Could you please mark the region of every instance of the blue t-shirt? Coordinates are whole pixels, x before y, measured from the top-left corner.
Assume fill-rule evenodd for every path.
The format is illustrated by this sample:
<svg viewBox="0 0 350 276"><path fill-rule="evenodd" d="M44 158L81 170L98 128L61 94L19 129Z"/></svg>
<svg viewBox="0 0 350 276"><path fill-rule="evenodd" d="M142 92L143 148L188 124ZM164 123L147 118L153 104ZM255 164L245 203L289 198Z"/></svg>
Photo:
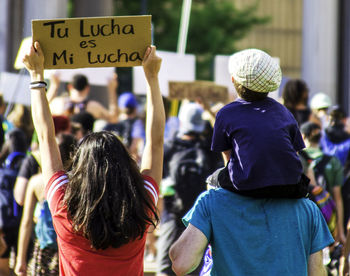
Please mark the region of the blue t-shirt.
<svg viewBox="0 0 350 276"><path fill-rule="evenodd" d="M220 152L232 149L228 168L231 180L235 188L239 190L250 190L270 186L296 184L299 182L302 172L302 165L297 153L299 151L305 147L303 140L296 121L291 113L282 105L268 96L266 99L254 102L249 102L239 99L223 107L217 114L214 128L214 132L212 140L212 150Z"/></svg>
<svg viewBox="0 0 350 276"><path fill-rule="evenodd" d="M317 252L334 242L323 217L317 206L310 199L255 199L238 195L221 188L201 193L194 206L186 215L183 220L186 225L190 223L198 229L205 235L212 248L213 264L211 275L233 275L237 276L271 275L298 276L307 275L307 265L309 255Z"/></svg>

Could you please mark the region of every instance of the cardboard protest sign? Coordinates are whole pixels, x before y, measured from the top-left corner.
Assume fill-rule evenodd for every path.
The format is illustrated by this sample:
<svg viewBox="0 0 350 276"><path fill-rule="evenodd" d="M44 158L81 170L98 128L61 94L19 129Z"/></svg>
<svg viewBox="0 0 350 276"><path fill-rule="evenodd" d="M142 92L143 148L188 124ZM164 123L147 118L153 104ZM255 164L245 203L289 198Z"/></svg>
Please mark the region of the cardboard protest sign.
<svg viewBox="0 0 350 276"><path fill-rule="evenodd" d="M3 95L5 102L10 103L16 103L23 104L29 106L31 104L29 84L30 84L30 77L27 75L13 73L3 72L0 75L0 91Z"/></svg>
<svg viewBox="0 0 350 276"><path fill-rule="evenodd" d="M39 41L44 53L45 59L45 69L59 69L72 68L95 67L124 67L137 66L141 65L143 57L147 47L151 45L151 16L122 16L118 17L98 17L44 20L32 20L32 31L33 41Z"/></svg>
<svg viewBox="0 0 350 276"><path fill-rule="evenodd" d="M180 54L172 52L157 50L157 54L163 60L159 74L159 82L161 91L163 96L168 96L169 81L195 81L195 56L191 54ZM139 67L133 67L133 92L136 94L145 94L147 86L146 81L144 75L143 68Z"/></svg>
<svg viewBox="0 0 350 276"><path fill-rule="evenodd" d="M226 102L228 95L228 91L227 87L218 85L213 82L207 81L196 81L194 82L169 82L169 98L174 99L181 99L196 100L196 98L201 97L209 101L214 102Z"/></svg>
<svg viewBox="0 0 350 276"><path fill-rule="evenodd" d="M215 56L214 65L214 82L220 85L226 86L231 94L236 94L236 92L233 84L231 78L231 76L228 70L228 65L230 56L228 54L227 56L223 55L217 55Z"/></svg>

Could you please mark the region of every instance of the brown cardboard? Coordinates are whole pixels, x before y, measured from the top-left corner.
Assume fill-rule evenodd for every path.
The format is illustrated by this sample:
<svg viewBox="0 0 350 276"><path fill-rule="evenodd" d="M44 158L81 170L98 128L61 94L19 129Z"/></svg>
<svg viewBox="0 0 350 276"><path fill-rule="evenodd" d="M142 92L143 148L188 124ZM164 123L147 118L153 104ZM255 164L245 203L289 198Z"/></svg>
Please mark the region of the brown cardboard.
<svg viewBox="0 0 350 276"><path fill-rule="evenodd" d="M228 95L228 90L226 86L217 85L214 82L206 81L182 82L177 82L169 81L169 99L181 99L196 100L196 98L201 97L211 102L221 102L226 103Z"/></svg>
<svg viewBox="0 0 350 276"><path fill-rule="evenodd" d="M44 53L45 59L45 69L81 68L86 67L128 67L141 65L144 54L148 46L151 45L151 15L146 16L93 17L67 19L37 20L32 20L32 29L33 41L39 41Z"/></svg>

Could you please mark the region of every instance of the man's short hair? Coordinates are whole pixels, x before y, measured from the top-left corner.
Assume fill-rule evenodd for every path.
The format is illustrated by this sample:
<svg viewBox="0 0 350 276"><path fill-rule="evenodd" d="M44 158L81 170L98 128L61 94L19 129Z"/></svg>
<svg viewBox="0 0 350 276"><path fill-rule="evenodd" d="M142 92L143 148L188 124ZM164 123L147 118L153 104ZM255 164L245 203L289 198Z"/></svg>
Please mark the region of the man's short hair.
<svg viewBox="0 0 350 276"><path fill-rule="evenodd" d="M332 107L331 107L329 111L329 113L331 121L335 122L339 122L347 117L345 112L340 106L336 105Z"/></svg>
<svg viewBox="0 0 350 276"><path fill-rule="evenodd" d="M95 120L93 116L93 115L88 112L84 111L80 111L82 112L72 115L70 118L72 125L73 129L76 124L78 124L82 127L83 135L85 135L89 133L90 132L92 132Z"/></svg>
<svg viewBox="0 0 350 276"><path fill-rule="evenodd" d="M81 74L75 74L72 81L73 88L79 91L81 91L87 87L89 85L88 80L86 76Z"/></svg>
<svg viewBox="0 0 350 276"><path fill-rule="evenodd" d="M319 143L319 142L321 138L321 126L313 122L304 122L300 127L300 131L305 137L307 139L312 143Z"/></svg>

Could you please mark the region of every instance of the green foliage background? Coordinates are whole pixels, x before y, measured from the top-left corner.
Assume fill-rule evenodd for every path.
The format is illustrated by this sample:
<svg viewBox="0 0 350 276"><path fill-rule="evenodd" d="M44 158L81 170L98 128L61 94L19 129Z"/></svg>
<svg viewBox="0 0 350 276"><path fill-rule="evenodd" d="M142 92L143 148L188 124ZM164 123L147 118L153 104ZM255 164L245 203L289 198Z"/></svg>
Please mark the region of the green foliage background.
<svg viewBox="0 0 350 276"><path fill-rule="evenodd" d="M243 9L238 9L235 5L233 0L193 0L192 4L188 34L186 52L196 55L197 68L196 79L212 80L212 66L214 56L218 54L227 55L231 54L236 50L235 43L246 35L251 29L254 26L268 22L270 18L266 17L260 17L256 15L258 5L258 1L254 4ZM176 51L180 24L182 5L182 0L147 0L147 14L152 14L152 19L154 31L154 43L160 50ZM141 1L114 0L115 15L135 15L141 13Z"/></svg>

